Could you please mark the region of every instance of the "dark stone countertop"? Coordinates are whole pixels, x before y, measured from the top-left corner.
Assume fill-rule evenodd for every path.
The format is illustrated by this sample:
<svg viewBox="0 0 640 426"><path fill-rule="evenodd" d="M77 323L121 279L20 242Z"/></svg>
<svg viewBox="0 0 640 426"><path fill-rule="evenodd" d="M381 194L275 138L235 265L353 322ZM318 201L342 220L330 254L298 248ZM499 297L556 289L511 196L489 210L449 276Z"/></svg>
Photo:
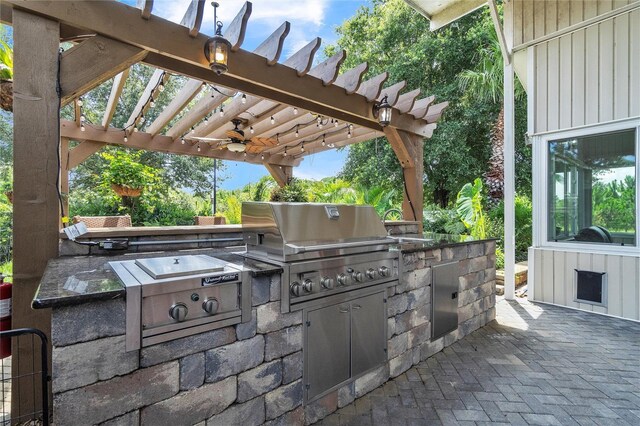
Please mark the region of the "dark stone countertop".
<svg viewBox="0 0 640 426"><path fill-rule="evenodd" d="M107 263L112 261L131 260L144 257L160 257L176 255L203 254L212 256L241 267L255 277L282 273L282 267L243 257L240 253L229 252L218 249L201 249L166 252L137 253L109 256L73 256L56 258L49 261L32 304L33 309L40 309L75 305L92 301L107 300L125 296L125 288Z"/></svg>
<svg viewBox="0 0 640 426"><path fill-rule="evenodd" d="M462 235L456 235L429 233L426 233L422 235L418 234L397 235L393 237L399 238L400 242L391 246L391 250L397 250L403 253L408 253L432 249L436 249L483 242L491 241L495 241L495 238L477 239L470 236Z"/></svg>

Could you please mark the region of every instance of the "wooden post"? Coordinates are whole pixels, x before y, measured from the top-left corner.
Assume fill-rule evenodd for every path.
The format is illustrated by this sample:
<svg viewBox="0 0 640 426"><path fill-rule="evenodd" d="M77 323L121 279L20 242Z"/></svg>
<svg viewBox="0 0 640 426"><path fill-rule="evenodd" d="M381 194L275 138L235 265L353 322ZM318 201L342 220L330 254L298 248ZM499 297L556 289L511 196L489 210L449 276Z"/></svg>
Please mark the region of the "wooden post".
<svg viewBox="0 0 640 426"><path fill-rule="evenodd" d="M58 255L59 203L57 186L59 145L58 129L59 119L59 98L56 91L58 68L59 23L15 9L13 15L14 59L14 140L13 149L14 161L13 272L14 278L12 328L31 327L39 329L50 337L50 310L32 310L31 303L48 261ZM37 382L35 391L30 375L21 380L13 379L12 414L14 418L38 410L42 403ZM17 377L31 372L32 366L40 363L37 347L32 351L31 342L24 338L13 349L12 376Z"/></svg>
<svg viewBox="0 0 640 426"><path fill-rule="evenodd" d="M406 220L411 220L419 222L420 231L424 230L422 225L424 196L423 179L424 168L423 159L423 138L397 129L392 127L388 127L384 130L386 136L400 163L403 171L403 205L402 203L403 217Z"/></svg>
<svg viewBox="0 0 640 426"><path fill-rule="evenodd" d="M406 134L406 144L409 145L413 160L413 167L407 167L403 168L404 187L403 190L403 205L402 203L403 216L405 220L413 220L419 222L419 227L421 234L423 230L423 207L424 199L423 176L424 171L423 156L423 139L415 135Z"/></svg>
<svg viewBox="0 0 640 426"><path fill-rule="evenodd" d="M292 177L292 170L293 170L292 166L281 166L273 164L267 163L263 163L271 175L276 181L279 186L282 187L286 186Z"/></svg>

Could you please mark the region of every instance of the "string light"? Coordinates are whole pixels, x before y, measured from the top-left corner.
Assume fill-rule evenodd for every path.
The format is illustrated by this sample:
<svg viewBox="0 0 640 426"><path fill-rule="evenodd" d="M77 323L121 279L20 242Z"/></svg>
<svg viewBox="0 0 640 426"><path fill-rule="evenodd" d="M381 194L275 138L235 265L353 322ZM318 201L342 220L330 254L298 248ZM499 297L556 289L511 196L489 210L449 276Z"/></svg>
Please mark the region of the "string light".
<svg viewBox="0 0 640 426"><path fill-rule="evenodd" d="M162 92L165 90L165 87L163 83L160 83L158 87L158 89L161 93Z"/></svg>
<svg viewBox="0 0 640 426"><path fill-rule="evenodd" d="M353 128L353 124L349 124L349 129L352 130Z"/></svg>
<svg viewBox="0 0 640 426"><path fill-rule="evenodd" d="M349 129L347 137L350 138L352 137L351 129L350 131Z"/></svg>
<svg viewBox="0 0 640 426"><path fill-rule="evenodd" d="M124 131L124 135L123 140L125 143L128 142L128 139L126 131Z"/></svg>
<svg viewBox="0 0 640 426"><path fill-rule="evenodd" d="M192 126L190 130L190 133L193 133L191 134L195 133L195 126Z"/></svg>
<svg viewBox="0 0 640 426"><path fill-rule="evenodd" d="M324 146L325 146L325 134L323 134L322 142L321 145Z"/></svg>
<svg viewBox="0 0 640 426"><path fill-rule="evenodd" d="M222 106L221 105L220 110L219 114L221 118L222 117L224 116L224 110Z"/></svg>
<svg viewBox="0 0 640 426"><path fill-rule="evenodd" d="M296 138L300 136L299 135L298 126L296 126L295 136Z"/></svg>
<svg viewBox="0 0 640 426"><path fill-rule="evenodd" d="M205 116L204 120L204 124L208 124L209 120L208 121L208 116Z"/></svg>
<svg viewBox="0 0 640 426"><path fill-rule="evenodd" d="M304 144L302 144L301 147L301 152L304 152L305 151Z"/></svg>
<svg viewBox="0 0 640 426"><path fill-rule="evenodd" d="M286 146L284 152L283 156L286 157L287 157L288 153L287 155L287 150Z"/></svg>
<svg viewBox="0 0 640 426"><path fill-rule="evenodd" d="M297 115L298 113L298 109L294 107L293 112L294 115Z"/></svg>
<svg viewBox="0 0 640 426"><path fill-rule="evenodd" d="M261 160L264 160L265 158L264 154L261 154Z"/></svg>
<svg viewBox="0 0 640 426"><path fill-rule="evenodd" d="M339 125L339 124L338 120L335 120L334 123L334 127L336 127L336 129Z"/></svg>
<svg viewBox="0 0 640 426"><path fill-rule="evenodd" d="M86 128L85 130L85 127L83 122L80 127L80 130L83 132L85 132Z"/></svg>
<svg viewBox="0 0 640 426"><path fill-rule="evenodd" d="M149 103L150 108L154 108L155 106L155 101L153 99L152 97Z"/></svg>
<svg viewBox="0 0 640 426"><path fill-rule="evenodd" d="M201 148L199 144L198 143L197 150L199 152L201 152Z"/></svg>
<svg viewBox="0 0 640 426"><path fill-rule="evenodd" d="M134 132L138 132L140 130L136 127L134 127L133 130Z"/></svg>
<svg viewBox="0 0 640 426"><path fill-rule="evenodd" d="M185 140L183 136L181 139L181 144L184 145L185 144Z"/></svg>
<svg viewBox="0 0 640 426"><path fill-rule="evenodd" d="M247 158L247 152L246 151L243 153L245 158L246 156Z"/></svg>
<svg viewBox="0 0 640 426"><path fill-rule="evenodd" d="M277 145L280 145L279 136L279 134L276 134L276 137Z"/></svg>
<svg viewBox="0 0 640 426"><path fill-rule="evenodd" d="M241 103L244 104L246 104L247 99L246 94L243 94L241 99Z"/></svg>
<svg viewBox="0 0 640 426"><path fill-rule="evenodd" d="M76 102L78 106L82 106L83 105L83 101L82 97L79 97Z"/></svg>
<svg viewBox="0 0 640 426"><path fill-rule="evenodd" d="M144 115L141 115L139 121L140 124L143 124L145 122L145 118Z"/></svg>
<svg viewBox="0 0 640 426"><path fill-rule="evenodd" d="M251 125L250 128L250 133L253 134L254 134L255 131L253 127Z"/></svg>
<svg viewBox="0 0 640 426"><path fill-rule="evenodd" d="M82 123L86 121L86 118L84 114L81 114L80 117L80 122Z"/></svg>
<svg viewBox="0 0 640 426"><path fill-rule="evenodd" d="M275 123L275 120L273 116L271 116L270 119L270 123L273 124Z"/></svg>

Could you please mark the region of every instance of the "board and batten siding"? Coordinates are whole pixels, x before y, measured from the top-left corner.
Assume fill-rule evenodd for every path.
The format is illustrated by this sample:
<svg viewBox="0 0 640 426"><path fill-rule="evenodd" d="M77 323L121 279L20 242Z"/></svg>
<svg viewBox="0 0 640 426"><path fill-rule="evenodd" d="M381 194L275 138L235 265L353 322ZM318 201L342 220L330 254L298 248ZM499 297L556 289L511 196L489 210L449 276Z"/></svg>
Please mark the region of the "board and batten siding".
<svg viewBox="0 0 640 426"><path fill-rule="evenodd" d="M536 40L562 30L616 10L639 0L513 0L505 4L505 8L511 8L513 18L509 24L510 28L505 28L508 34L513 34L513 45L516 49L521 45L530 43Z"/></svg>
<svg viewBox="0 0 640 426"><path fill-rule="evenodd" d="M534 248L534 289L533 300L543 302L611 315L633 320L640 321L640 257L564 251L559 250ZM607 307L575 302L575 269L606 273L607 285Z"/></svg>
<svg viewBox="0 0 640 426"><path fill-rule="evenodd" d="M596 24L532 46L535 73L530 101L534 102L533 132L538 133L571 128L640 116L640 7Z"/></svg>

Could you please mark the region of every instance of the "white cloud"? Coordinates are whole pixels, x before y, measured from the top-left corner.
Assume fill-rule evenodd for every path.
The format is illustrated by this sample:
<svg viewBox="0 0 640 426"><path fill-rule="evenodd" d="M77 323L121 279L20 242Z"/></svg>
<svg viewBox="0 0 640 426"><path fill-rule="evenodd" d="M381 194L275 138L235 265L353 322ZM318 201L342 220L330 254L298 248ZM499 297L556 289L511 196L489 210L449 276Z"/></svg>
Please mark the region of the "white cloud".
<svg viewBox="0 0 640 426"><path fill-rule="evenodd" d="M273 0L269 1L257 0L252 3L252 11L249 22L249 30L252 23L264 23L279 26L285 19L293 24L313 24L319 26L323 24L329 0ZM161 0L155 2L153 13L166 19L176 22L180 22L191 0ZM245 0L219 0L218 19L228 25L245 3ZM213 9L207 1L203 21L203 29L209 29L213 27Z"/></svg>

